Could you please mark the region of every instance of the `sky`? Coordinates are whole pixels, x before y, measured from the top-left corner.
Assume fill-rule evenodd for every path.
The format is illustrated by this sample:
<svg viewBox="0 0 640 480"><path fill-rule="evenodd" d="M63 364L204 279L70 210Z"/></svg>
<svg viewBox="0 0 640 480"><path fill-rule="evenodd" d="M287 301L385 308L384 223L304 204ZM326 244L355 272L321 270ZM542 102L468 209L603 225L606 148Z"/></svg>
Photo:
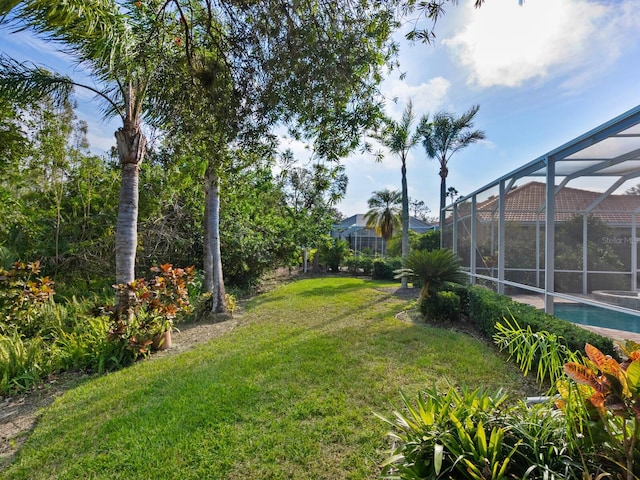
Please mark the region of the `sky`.
<svg viewBox="0 0 640 480"><path fill-rule="evenodd" d="M399 69L391 73L381 86L388 115L398 120L408 100L412 100L417 118L443 111L460 115L476 104L481 105L473 127L485 131L486 139L455 154L450 161L447 184L465 196L496 179L640 104L640 7L640 0L526 0L522 6L515 0L487 0L480 9L474 9L472 0L460 0L456 5L450 4L436 26L436 41L429 45L404 41L402 36L414 25L408 20L396 36L401 44ZM368 200L374 191L401 188L400 159L389 154L378 164L372 155L356 153L343 161L350 183L345 198L337 207L345 216L366 212ZM64 54L24 32L16 35L0 28L0 51L20 60L30 60L82 77L79 67L70 67ZM410 154L407 166L409 197L424 201L435 218L439 204L439 164L429 158L420 144ZM101 121L97 104L85 93L78 92L79 118L89 122L89 141L96 151L107 151L113 144L117 123ZM309 157L305 145L297 142L283 142L283 147L291 148L299 159Z"/></svg>

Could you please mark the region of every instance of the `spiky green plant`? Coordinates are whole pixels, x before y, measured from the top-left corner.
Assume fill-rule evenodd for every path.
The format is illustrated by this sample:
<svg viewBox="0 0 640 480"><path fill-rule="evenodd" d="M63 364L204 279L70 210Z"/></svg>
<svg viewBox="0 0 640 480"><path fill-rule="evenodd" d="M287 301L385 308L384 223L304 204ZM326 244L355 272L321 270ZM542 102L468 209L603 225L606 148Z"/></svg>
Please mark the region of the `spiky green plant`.
<svg viewBox="0 0 640 480"><path fill-rule="evenodd" d="M440 249L432 251L418 250L410 252L403 268L397 271L396 278L409 277L420 279L422 286L420 294L420 302L424 299L430 297L432 293L436 292L441 289L445 284L450 283L464 284L467 280L467 275L461 270L461 259L449 249Z"/></svg>

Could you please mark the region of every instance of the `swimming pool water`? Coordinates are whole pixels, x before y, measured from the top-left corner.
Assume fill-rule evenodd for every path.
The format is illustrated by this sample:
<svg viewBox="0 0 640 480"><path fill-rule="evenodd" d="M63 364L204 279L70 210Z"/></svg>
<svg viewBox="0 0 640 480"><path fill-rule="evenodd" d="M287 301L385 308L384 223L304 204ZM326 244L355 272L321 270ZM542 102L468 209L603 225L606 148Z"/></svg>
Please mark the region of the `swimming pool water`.
<svg viewBox="0 0 640 480"><path fill-rule="evenodd" d="M554 316L566 320L580 324L621 330L631 332L640 333L640 317L632 315L596 307L590 305L558 303L554 305Z"/></svg>

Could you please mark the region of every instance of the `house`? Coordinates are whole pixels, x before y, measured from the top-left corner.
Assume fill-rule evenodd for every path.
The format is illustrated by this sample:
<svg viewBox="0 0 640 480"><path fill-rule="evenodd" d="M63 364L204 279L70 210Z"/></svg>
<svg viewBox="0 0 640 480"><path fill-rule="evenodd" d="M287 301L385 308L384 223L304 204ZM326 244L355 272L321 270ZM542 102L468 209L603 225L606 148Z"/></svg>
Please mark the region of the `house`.
<svg viewBox="0 0 640 480"><path fill-rule="evenodd" d="M369 250L375 254L382 254L386 252L386 242L372 229L366 228L365 214L357 214L343 220L337 224L333 225L331 233L331 237L348 241L355 254L364 250ZM418 218L410 217L409 222L409 228L419 234L425 233L429 231L437 229L437 225L428 224Z"/></svg>

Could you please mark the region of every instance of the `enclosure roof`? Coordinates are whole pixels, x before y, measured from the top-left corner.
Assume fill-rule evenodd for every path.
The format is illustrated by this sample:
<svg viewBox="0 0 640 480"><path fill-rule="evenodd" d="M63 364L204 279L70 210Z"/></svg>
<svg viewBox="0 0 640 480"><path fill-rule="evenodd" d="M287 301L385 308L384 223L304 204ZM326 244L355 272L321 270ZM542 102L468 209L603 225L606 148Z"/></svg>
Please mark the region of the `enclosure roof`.
<svg viewBox="0 0 640 480"><path fill-rule="evenodd" d="M458 201L463 201L498 184L504 180L516 180L523 177L545 177L549 164L554 163L556 180L563 183L579 177L613 177L620 183L640 176L640 105L605 123L496 180Z"/></svg>

